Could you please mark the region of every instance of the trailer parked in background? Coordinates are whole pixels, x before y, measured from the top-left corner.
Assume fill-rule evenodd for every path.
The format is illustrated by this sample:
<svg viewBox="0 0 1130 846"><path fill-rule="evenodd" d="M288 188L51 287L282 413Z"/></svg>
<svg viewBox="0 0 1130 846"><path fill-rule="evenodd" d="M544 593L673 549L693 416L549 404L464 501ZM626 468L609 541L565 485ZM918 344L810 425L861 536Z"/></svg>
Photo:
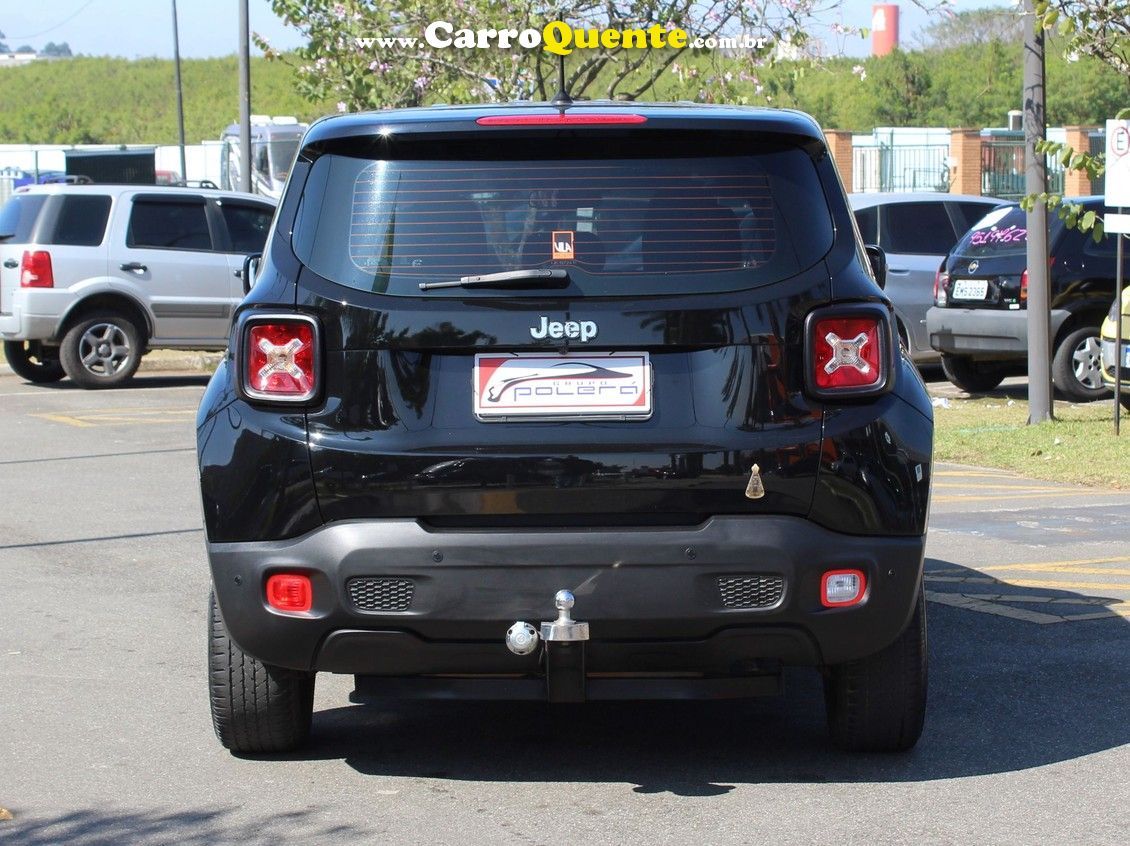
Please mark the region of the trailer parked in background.
<svg viewBox="0 0 1130 846"><path fill-rule="evenodd" d="M301 139L307 127L292 116L279 116L251 115L251 192L278 199L296 156ZM221 167L221 188L228 190L240 190L240 125L236 123L228 126L222 134Z"/></svg>

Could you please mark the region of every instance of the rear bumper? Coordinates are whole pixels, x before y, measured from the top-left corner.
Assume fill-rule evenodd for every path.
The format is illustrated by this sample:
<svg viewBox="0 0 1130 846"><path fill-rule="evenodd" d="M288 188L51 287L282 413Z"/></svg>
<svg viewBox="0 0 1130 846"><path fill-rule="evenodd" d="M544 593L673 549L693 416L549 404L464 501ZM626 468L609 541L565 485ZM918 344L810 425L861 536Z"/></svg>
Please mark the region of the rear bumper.
<svg viewBox="0 0 1130 846"><path fill-rule="evenodd" d="M931 307L927 313L927 329L930 345L939 352L957 355L969 355L982 360L1027 358L1028 313L1025 309L1016 310L945 308ZM1070 314L1067 310L1056 309L1051 311L1050 326L1053 339Z"/></svg>
<svg viewBox="0 0 1130 846"><path fill-rule="evenodd" d="M810 665L838 663L874 653L894 640L910 619L922 576L925 537L850 536L832 532L801 518L782 516L721 516L695 527L598 530L432 530L408 518L333 523L289 541L210 544L208 550L217 600L229 632L242 649L266 663L298 669L399 677L441 674L539 674L539 654L512 655L502 640L513 621L552 621L554 593L564 587L576 593L575 619L591 624L585 664L589 673L694 673L732 675L762 671L765 664ZM405 611L361 611L350 599L346 584L354 577L387 577L411 583L411 602ZM302 615L284 615L267 607L263 589L270 574L281 571L308 573L314 590L313 609ZM819 598L822 573L837 568L862 569L869 583L863 603L849 608L823 608ZM778 576L783 589L768 607L728 607L721 594L719 578Z"/></svg>
<svg viewBox="0 0 1130 846"><path fill-rule="evenodd" d="M1115 382L1116 364L1115 340L1104 337L1101 340L1101 375L1104 383L1113 386ZM1125 361L1121 375L1121 381L1124 389L1130 386L1130 366L1126 366ZM1124 347L1130 345L1130 341L1123 339Z"/></svg>
<svg viewBox="0 0 1130 846"><path fill-rule="evenodd" d="M51 340L55 339L62 316L74 301L74 296L68 289L20 289L14 293L13 311L0 315L0 338L7 341L22 340Z"/></svg>

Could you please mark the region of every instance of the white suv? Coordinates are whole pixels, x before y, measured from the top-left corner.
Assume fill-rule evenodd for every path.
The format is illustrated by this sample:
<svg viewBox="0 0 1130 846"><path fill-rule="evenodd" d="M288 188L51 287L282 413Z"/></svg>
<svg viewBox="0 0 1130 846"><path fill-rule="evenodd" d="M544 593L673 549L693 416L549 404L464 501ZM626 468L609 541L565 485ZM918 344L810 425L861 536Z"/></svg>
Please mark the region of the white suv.
<svg viewBox="0 0 1130 846"><path fill-rule="evenodd" d="M225 349L233 310L243 296L242 274L245 255L261 252L274 212L274 203L266 198L231 192L134 185L35 186L12 196L0 210L0 332L7 361L18 375L32 382L54 382L66 375L84 388L117 386L131 378L147 348Z"/></svg>

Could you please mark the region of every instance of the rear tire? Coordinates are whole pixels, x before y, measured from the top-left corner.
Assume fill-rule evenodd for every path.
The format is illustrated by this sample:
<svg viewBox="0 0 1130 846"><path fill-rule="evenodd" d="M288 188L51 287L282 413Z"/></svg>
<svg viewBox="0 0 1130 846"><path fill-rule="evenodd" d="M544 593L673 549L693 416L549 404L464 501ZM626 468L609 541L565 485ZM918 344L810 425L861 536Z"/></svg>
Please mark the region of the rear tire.
<svg viewBox="0 0 1130 846"><path fill-rule="evenodd" d="M1006 375L1006 366L1000 363L990 362L978 362L969 357L942 353L941 358L941 365L946 378L957 387L969 393L984 393L997 387Z"/></svg>
<svg viewBox="0 0 1130 846"><path fill-rule="evenodd" d="M828 668L824 686L830 736L836 746L851 752L900 752L910 750L920 737L925 717L927 690L927 639L924 595L921 590L909 625L894 643L874 655Z"/></svg>
<svg viewBox="0 0 1130 846"><path fill-rule="evenodd" d="M38 341L4 341L4 355L13 372L28 382L43 384L56 382L62 379L66 374L59 359L58 348L47 347Z"/></svg>
<svg viewBox="0 0 1130 846"><path fill-rule="evenodd" d="M143 352L142 333L129 318L117 312L102 312L90 315L71 327L64 336L60 350L60 357L63 369L76 384L88 389L120 386L131 378L138 368Z"/></svg>
<svg viewBox="0 0 1130 846"><path fill-rule="evenodd" d="M263 754L292 752L302 747L308 739L312 717L315 682L315 674L267 665L244 653L230 638L212 593L209 599L209 680L211 713L215 732L222 745L234 753Z"/></svg>
<svg viewBox="0 0 1130 846"><path fill-rule="evenodd" d="M1089 402L1109 396L1110 389L1103 384L1101 376L1102 370L1099 331L1098 327L1083 327L1068 334L1056 348L1052 362L1052 379L1055 386L1065 398L1077 402Z"/></svg>

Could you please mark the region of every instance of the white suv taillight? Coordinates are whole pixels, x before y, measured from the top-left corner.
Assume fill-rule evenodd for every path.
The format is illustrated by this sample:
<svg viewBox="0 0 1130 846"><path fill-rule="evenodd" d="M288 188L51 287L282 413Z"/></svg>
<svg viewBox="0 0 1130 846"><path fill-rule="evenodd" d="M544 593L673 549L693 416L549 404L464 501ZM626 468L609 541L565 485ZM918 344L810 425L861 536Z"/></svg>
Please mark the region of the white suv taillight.
<svg viewBox="0 0 1130 846"><path fill-rule="evenodd" d="M891 382L892 348L890 321L883 307L861 304L820 309L810 314L806 322L806 345L807 381L810 393L823 397L873 395L887 390Z"/></svg>
<svg viewBox="0 0 1130 846"><path fill-rule="evenodd" d="M54 284L51 257L48 251L38 250L40 251L24 251L20 268L20 287L25 288L53 288Z"/></svg>
<svg viewBox="0 0 1130 846"><path fill-rule="evenodd" d="M252 399L288 402L307 402L319 392L319 360L317 324L313 319L302 316L278 315L264 315L248 318L242 325L241 359L242 369L241 381L243 392Z"/></svg>

